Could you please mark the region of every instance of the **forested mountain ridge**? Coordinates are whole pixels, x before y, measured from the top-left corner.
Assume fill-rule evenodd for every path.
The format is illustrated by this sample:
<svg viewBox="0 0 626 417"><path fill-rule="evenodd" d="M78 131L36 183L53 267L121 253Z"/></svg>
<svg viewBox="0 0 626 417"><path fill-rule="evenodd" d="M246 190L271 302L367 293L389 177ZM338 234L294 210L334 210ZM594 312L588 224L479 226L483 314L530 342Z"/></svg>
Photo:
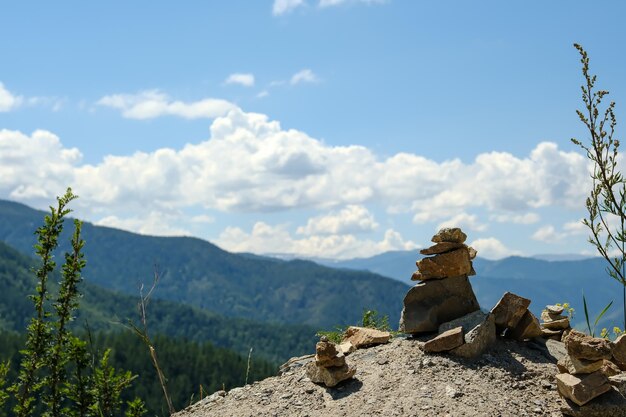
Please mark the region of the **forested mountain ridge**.
<svg viewBox="0 0 626 417"><path fill-rule="evenodd" d="M252 346L255 351L255 356L262 357L277 363L285 360L292 356L307 353L314 342L315 329L309 326L262 323L240 318L229 318L197 308L165 300L150 300L148 308L148 322L151 333L158 334L200 342L210 342L216 346L230 349L245 355ZM24 331L33 312L33 306L26 296L34 292L35 278L31 271L34 261L0 241L0 325L0 330L20 332ZM139 319L137 307L138 297L121 294L100 287L89 282L84 282L80 285L83 296L74 326L80 329L87 323L92 330L128 331L122 326L129 319L138 323ZM60 278L55 273L50 280L54 290L54 283ZM88 273L89 263L83 272Z"/></svg>
<svg viewBox="0 0 626 417"><path fill-rule="evenodd" d="M305 324L322 327L357 323L365 309L374 309L389 316L391 323L397 323L407 285L370 272L339 270L300 260L284 261L261 257L250 257L227 252L208 242L191 237L160 237L146 236L85 223L83 227L83 236L86 241L85 251L88 267L84 274L88 282L136 296L140 282L151 283L155 264L160 272L159 290L155 297L188 304L231 317L244 317L262 321ZM0 239L24 253L31 254L34 241L33 233L45 213L14 202L0 200ZM69 241L65 235L60 242Z"/></svg>

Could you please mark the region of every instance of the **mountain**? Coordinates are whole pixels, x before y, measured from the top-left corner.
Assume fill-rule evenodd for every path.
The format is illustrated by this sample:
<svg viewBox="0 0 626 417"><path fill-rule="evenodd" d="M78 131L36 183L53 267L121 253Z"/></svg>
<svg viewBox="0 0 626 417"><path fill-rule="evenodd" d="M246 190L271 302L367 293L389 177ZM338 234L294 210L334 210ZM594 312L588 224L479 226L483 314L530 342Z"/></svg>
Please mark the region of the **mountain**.
<svg viewBox="0 0 626 417"><path fill-rule="evenodd" d="M302 354L308 351L314 342L315 329L309 326L272 324L237 318L230 318L189 306L165 300L151 300L148 306L148 327L152 334L160 334L200 342L210 341L215 346L228 348L245 355L253 347L256 355L275 362L281 362L292 356ZM21 332L25 330L29 318L33 313L33 307L27 296L34 292L35 278L31 271L35 264L34 260L23 255L0 241L0 324L0 330ZM91 330L111 330L124 331L123 323L130 319L138 323L137 297L117 293L84 281L81 288L83 295L79 312L74 324L80 330L86 322ZM50 280L54 292L54 284L60 279L56 273Z"/></svg>
<svg viewBox="0 0 626 417"><path fill-rule="evenodd" d="M252 257L227 252L208 242L191 237L157 237L140 235L120 230L84 223L83 236L86 242L85 252L88 265L84 275L87 281L109 289L136 296L141 282L151 284L155 264L161 276L154 297L191 305L231 317L240 317L268 322L304 324L329 328L333 326L357 323L366 309L374 309L389 317L391 323L398 322L402 299L408 288L406 284L369 272L333 269L308 261L296 260L286 261L263 257ZM41 223L45 213L14 202L0 200L0 240L26 254L31 254L35 239L33 232ZM65 244L71 231L68 225L61 240Z"/></svg>
<svg viewBox="0 0 626 417"><path fill-rule="evenodd" d="M588 304L590 319L593 323L597 314L613 299L614 305L599 324L609 327L616 325L623 327L622 300L622 285L607 275L605 262L600 256L575 260L543 260L536 257L529 258L513 256L498 260L489 260L479 257L474 260L474 265L477 275L471 278L471 283L482 307L490 309L507 290L533 300L530 307L537 316L546 305L561 302L569 302L576 310L575 322L578 327L586 327L582 297L584 292ZM395 251L380 254L372 257L338 261L323 261L327 265L342 268L374 272L413 285L409 278L416 269L415 261L424 257L416 251Z"/></svg>

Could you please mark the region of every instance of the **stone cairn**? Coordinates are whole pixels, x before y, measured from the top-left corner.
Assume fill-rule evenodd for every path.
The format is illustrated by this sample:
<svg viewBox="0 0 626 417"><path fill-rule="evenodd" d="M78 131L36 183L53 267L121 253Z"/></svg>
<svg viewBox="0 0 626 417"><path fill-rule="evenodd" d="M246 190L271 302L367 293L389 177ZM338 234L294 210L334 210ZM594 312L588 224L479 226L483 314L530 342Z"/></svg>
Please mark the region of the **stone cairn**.
<svg viewBox="0 0 626 417"><path fill-rule="evenodd" d="M322 336L320 340L316 345L316 349L315 360L306 364L306 373L310 380L315 383L322 384L328 387L333 387L342 381L352 378L356 372L356 366L347 365L345 356L342 352L338 350L336 345L328 340L327 336Z"/></svg>
<svg viewBox="0 0 626 417"><path fill-rule="evenodd" d="M541 326L542 336L547 339L558 340L564 340L571 330L570 320L567 315L563 315L564 307L559 305L547 305L545 309L542 311L541 318L542 321Z"/></svg>
<svg viewBox="0 0 626 417"><path fill-rule="evenodd" d="M416 335L427 333L438 332L438 336L426 342L423 347L426 352L440 352L449 351L454 354L465 357L479 356L495 339L495 331L493 315L480 312L480 307L469 281L468 277L475 274L471 261L476 255L476 251L464 244L467 237L459 228L443 228L431 238L434 245L419 252L426 257L416 262L418 270L413 275L411 280L421 281L409 290L405 297L400 322L400 331Z"/></svg>
<svg viewBox="0 0 626 417"><path fill-rule="evenodd" d="M564 339L566 354L558 361L557 366L560 373L556 375L557 385L560 395L579 406L583 406L595 398L615 390L619 391L622 396L626 396L626 373L620 371L626 371L626 335L622 335L613 342L606 339L589 336L572 329Z"/></svg>

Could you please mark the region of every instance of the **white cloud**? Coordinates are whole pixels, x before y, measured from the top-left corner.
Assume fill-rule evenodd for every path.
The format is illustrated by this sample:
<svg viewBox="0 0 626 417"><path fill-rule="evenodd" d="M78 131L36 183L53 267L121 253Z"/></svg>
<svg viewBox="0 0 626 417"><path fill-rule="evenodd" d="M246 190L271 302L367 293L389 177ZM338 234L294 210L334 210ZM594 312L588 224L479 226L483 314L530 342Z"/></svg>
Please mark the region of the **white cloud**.
<svg viewBox="0 0 626 417"><path fill-rule="evenodd" d="M490 219L499 223L530 224L533 224L538 222L540 220L540 216L538 214L531 212L523 214L515 214L511 213L503 214L499 214L490 216Z"/></svg>
<svg viewBox="0 0 626 417"><path fill-rule="evenodd" d="M477 216L473 214L472 215L465 213L459 213L453 217L439 224L438 229L445 228L459 227L463 229L467 229L475 231L485 231L488 226L479 222Z"/></svg>
<svg viewBox="0 0 626 417"><path fill-rule="evenodd" d="M234 252L247 252L273 254L290 254L306 257L315 256L336 259L345 259L357 257L368 257L383 252L393 250L408 250L418 248L412 241L405 241L399 233L391 229L387 230L382 240L376 241L367 239L361 240L350 234L314 235L299 238L295 238L290 234L286 225L271 226L263 222L257 222L249 233L237 227L228 227L220 235L216 242L220 246Z"/></svg>
<svg viewBox="0 0 626 417"><path fill-rule="evenodd" d="M319 79L315 73L310 69L303 69L292 76L290 80L290 85L296 85L302 83L314 83L319 81Z"/></svg>
<svg viewBox="0 0 626 417"><path fill-rule="evenodd" d="M285 14L290 12L297 8L305 5L304 0L274 0L272 11L273 15L277 16Z"/></svg>
<svg viewBox="0 0 626 417"><path fill-rule="evenodd" d="M488 259L500 259L508 256L521 255L520 251L509 249L499 240L493 237L483 238L475 240L468 245L477 250L479 256Z"/></svg>
<svg viewBox="0 0 626 417"><path fill-rule="evenodd" d="M4 86L2 82L0 82L0 112L7 112L15 109L21 105L24 99L20 96L13 95L9 90L7 90Z"/></svg>
<svg viewBox="0 0 626 417"><path fill-rule="evenodd" d="M349 205L338 212L333 212L325 215L314 217L309 219L306 226L297 228L297 233L309 235L322 234L328 235L331 234L350 234L374 231L378 226L373 216L364 206L356 205Z"/></svg>
<svg viewBox="0 0 626 417"><path fill-rule="evenodd" d="M188 103L172 99L165 94L157 90L150 90L141 92L137 94L118 94L105 96L100 99L96 104L120 110L125 118L136 119L149 119L164 116L176 116L188 119L209 118L214 118L225 115L228 111L237 108L234 104L222 99L209 98L198 101Z"/></svg>
<svg viewBox="0 0 626 417"><path fill-rule="evenodd" d="M387 2L389 0L319 0L318 6L321 8L336 6L352 3L373 4L382 4Z"/></svg>
<svg viewBox="0 0 626 417"><path fill-rule="evenodd" d="M113 215L105 217L95 222L95 225L104 226L126 230L145 235L160 236L191 236L190 232L184 229L177 227L172 227L171 224L175 223L179 220L178 216L169 216L161 212L152 211L145 216L125 218L121 219Z"/></svg>
<svg viewBox="0 0 626 417"><path fill-rule="evenodd" d="M564 224L559 232L553 225L545 225L536 230L532 236L533 239L547 243L557 243L569 237L584 235L588 233L587 227L580 221L573 221Z"/></svg>
<svg viewBox="0 0 626 417"><path fill-rule="evenodd" d="M255 82L255 78L253 74L249 73L235 73L230 75L225 81L226 84L238 84L246 87L250 87L254 86Z"/></svg>
<svg viewBox="0 0 626 417"><path fill-rule="evenodd" d="M269 96L269 91L267 90L262 90L255 96L258 98L263 98Z"/></svg>

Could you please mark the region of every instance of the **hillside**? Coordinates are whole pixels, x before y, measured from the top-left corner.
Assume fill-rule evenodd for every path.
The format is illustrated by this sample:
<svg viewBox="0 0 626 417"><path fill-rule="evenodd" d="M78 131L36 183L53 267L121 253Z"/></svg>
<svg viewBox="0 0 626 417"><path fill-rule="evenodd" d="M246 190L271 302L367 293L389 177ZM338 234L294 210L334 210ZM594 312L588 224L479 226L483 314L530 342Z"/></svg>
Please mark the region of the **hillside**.
<svg viewBox="0 0 626 417"><path fill-rule="evenodd" d="M307 351L314 339L315 329L307 326L269 324L240 318L230 318L189 306L165 300L153 300L149 305L148 316L150 332L154 334L161 333L165 335L201 342L209 341L216 346L228 348L245 355L250 347L254 347L255 355L276 362L283 361L292 356ZM30 271L35 262L0 241L0 324L0 330L23 331L33 310L32 304L26 297L34 291L35 279ZM82 282L83 296L79 313L74 325L81 329L87 322L92 330L126 330L119 324L131 319L138 322L137 303L139 298L117 293L100 287L89 282ZM89 263L84 273L89 273ZM53 277L52 282L58 281L58 277ZM162 289L157 288L157 293Z"/></svg>
<svg viewBox="0 0 626 417"><path fill-rule="evenodd" d="M227 252L208 242L199 239L186 237L151 237L85 223L82 234L87 243L85 250L88 266L85 276L86 280L106 288L136 296L141 282L150 284L156 264L160 273L159 290L154 297L184 303L231 317L242 317L261 321L312 325L319 328L358 322L364 309L374 309L389 316L392 323L397 322L403 296L407 289L406 284L369 272L338 270L299 260L283 261L269 258L244 256ZM40 223L44 213L14 202L0 201L0 240L26 254L31 254L34 241L33 231Z"/></svg>
<svg viewBox="0 0 626 417"><path fill-rule="evenodd" d="M395 338L390 344L355 351L345 359L357 367L356 377L334 388L326 388L309 381L302 366L308 359L303 359L282 376L272 377L245 387L232 390L223 397L216 395L208 398L175 415L177 417L201 417L224 416L236 417L287 416L518 416L526 415L561 416L560 408L566 404L558 395L553 377L557 372L555 350L550 351L543 342L523 343L500 339L490 351L478 359L469 360L444 354L426 355L419 347L421 342L415 339Z"/></svg>
<svg viewBox="0 0 626 417"><path fill-rule="evenodd" d="M584 317L582 301L583 291L587 299L590 313L594 318L611 300L615 300L615 305L602 320L601 325L621 324L620 310L619 306L621 299L621 285L606 274L604 259L597 257L577 260L553 261L515 256L493 261L478 257L473 261L477 275L470 278L480 305L490 309L507 290L533 300L530 309L538 316L545 305L560 302L569 302L577 312L574 322L583 327ZM416 270L415 261L422 257L417 251L396 251L381 254L374 257L331 262L327 260L327 264L349 269L368 270L411 284L410 276Z"/></svg>

